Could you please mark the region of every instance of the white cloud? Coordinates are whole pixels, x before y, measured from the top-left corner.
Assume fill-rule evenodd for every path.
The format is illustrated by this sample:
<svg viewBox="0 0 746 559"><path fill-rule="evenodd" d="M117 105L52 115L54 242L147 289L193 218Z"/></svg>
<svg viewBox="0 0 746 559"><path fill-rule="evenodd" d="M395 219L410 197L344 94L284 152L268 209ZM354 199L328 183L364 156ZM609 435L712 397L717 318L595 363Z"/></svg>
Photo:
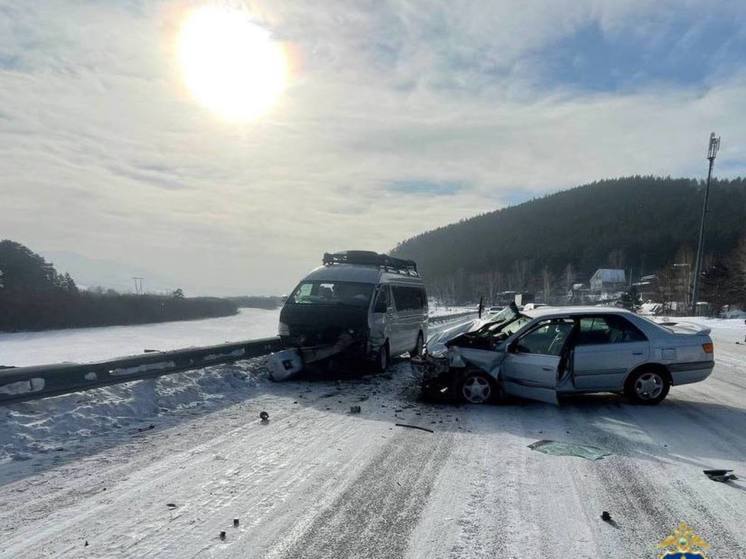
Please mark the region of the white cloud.
<svg viewBox="0 0 746 559"><path fill-rule="evenodd" d="M594 20L609 34L650 27L686 5L678 2L549 2L545 4L494 2L386 2L367 9L354 2L307 3L278 0L250 5L259 18L292 46L296 68L292 85L271 114L254 124L225 124L192 102L181 84L172 49L174 34L188 4L170 2L144 7L138 4L5 2L0 14L0 94L1 236L17 239L39 250L73 250L93 258L109 258L178 278L190 292L282 293L327 250L354 248L386 250L415 233L503 206L517 191L544 192L604 177L636 173L701 175L706 135L714 128L724 136L721 160L737 159L746 142L746 80L739 74L687 89L653 83L630 92L589 94L564 88L538 89L528 57ZM402 179L464 184L465 188L450 196L405 195L386 186Z"/></svg>

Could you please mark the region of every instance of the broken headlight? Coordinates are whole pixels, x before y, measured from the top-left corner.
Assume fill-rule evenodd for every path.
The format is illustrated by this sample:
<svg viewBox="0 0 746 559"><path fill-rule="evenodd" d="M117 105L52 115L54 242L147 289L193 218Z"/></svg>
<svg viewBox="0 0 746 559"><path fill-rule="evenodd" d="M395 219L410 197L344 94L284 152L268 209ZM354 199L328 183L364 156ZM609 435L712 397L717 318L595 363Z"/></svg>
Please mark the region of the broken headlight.
<svg viewBox="0 0 746 559"><path fill-rule="evenodd" d="M462 368L466 367L466 364L458 350L454 348L451 348L448 353L448 362L450 367L457 368Z"/></svg>

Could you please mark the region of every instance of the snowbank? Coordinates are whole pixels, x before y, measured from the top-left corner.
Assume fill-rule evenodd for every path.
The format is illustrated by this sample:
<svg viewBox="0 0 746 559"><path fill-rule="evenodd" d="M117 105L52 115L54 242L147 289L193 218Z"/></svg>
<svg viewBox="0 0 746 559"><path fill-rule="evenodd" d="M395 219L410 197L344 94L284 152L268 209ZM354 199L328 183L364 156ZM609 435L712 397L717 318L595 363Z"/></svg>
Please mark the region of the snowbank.
<svg viewBox="0 0 746 559"><path fill-rule="evenodd" d="M460 306L451 306L439 305L430 303L428 315L431 317L437 317L446 315L457 314L468 312L477 312L478 309L478 305Z"/></svg>
<svg viewBox="0 0 746 559"><path fill-rule="evenodd" d="M711 329L713 338L719 341L744 343L746 340L746 324L743 319L725 319L690 316L688 317L659 317L655 319L659 321L664 320L679 323L688 323Z"/></svg>
<svg viewBox="0 0 746 559"><path fill-rule="evenodd" d="M36 401L16 404L0 408L0 464L31 458L35 455L61 450L72 451L79 450L104 438L129 437L139 429L166 422L169 418L196 408L202 409L220 406L246 398L266 377L265 359L261 358L229 365L220 365L200 370L118 385Z"/></svg>

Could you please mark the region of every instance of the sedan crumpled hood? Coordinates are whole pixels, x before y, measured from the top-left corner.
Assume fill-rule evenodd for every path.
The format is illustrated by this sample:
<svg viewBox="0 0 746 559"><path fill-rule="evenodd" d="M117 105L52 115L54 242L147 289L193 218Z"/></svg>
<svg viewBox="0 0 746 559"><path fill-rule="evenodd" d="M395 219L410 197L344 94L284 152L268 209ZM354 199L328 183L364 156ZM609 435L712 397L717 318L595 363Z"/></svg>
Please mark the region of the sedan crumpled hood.
<svg viewBox="0 0 746 559"><path fill-rule="evenodd" d="M460 323L445 329L432 337L428 340L427 349L428 353L435 357L444 357L448 349L446 343L465 333L476 330L491 321L489 318L475 319Z"/></svg>
<svg viewBox="0 0 746 559"><path fill-rule="evenodd" d="M456 361L460 363L460 366L474 366L497 378L497 370L499 366L505 358L506 354L504 350L490 350L471 348L451 347L450 362Z"/></svg>

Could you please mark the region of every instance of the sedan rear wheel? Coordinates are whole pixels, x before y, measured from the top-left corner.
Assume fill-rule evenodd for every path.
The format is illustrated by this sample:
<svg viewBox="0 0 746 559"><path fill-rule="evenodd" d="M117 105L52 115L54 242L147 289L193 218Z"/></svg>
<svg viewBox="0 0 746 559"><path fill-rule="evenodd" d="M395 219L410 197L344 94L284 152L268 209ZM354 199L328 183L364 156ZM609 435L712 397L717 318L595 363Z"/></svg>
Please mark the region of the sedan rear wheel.
<svg viewBox="0 0 746 559"><path fill-rule="evenodd" d="M484 404L488 403L494 399L496 391L494 382L490 377L483 373L474 371L466 374L460 385L459 393L461 397L466 403L477 404Z"/></svg>
<svg viewBox="0 0 746 559"><path fill-rule="evenodd" d="M636 403L648 405L654 405L659 403L665 399L670 389L670 383L664 373L656 369L641 369L631 375L626 384L625 389L625 393L628 398Z"/></svg>

